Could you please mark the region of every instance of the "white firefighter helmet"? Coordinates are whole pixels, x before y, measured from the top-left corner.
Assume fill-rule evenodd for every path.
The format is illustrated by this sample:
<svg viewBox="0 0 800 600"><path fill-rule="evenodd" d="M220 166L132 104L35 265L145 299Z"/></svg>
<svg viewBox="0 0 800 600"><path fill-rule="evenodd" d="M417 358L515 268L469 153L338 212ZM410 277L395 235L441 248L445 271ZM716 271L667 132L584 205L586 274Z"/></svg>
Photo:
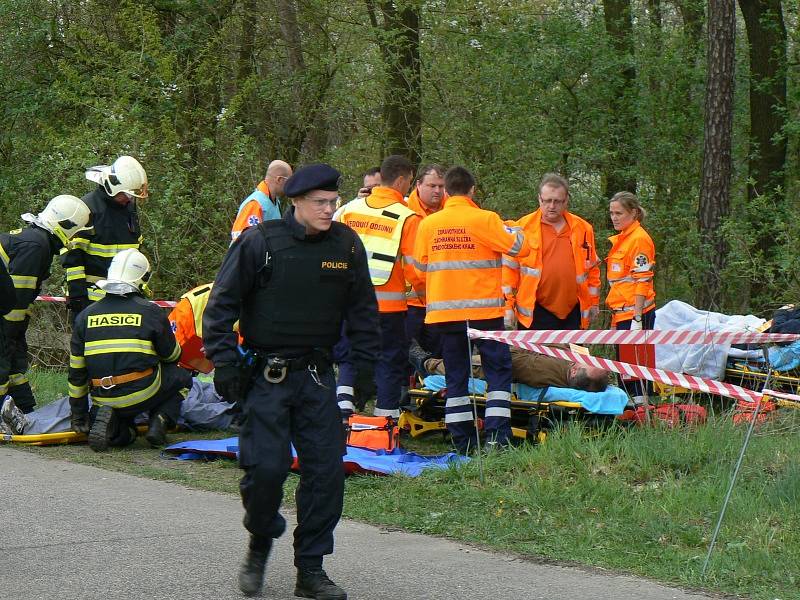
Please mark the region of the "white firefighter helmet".
<svg viewBox="0 0 800 600"><path fill-rule="evenodd" d="M148 197L148 182L146 172L140 163L134 157L123 155L118 158L111 166L102 168L101 184L108 195L113 197L120 192L124 192L134 197L143 199Z"/></svg>
<svg viewBox="0 0 800 600"><path fill-rule="evenodd" d="M74 196L65 194L57 196L50 200L44 210L31 220L57 237L66 246L71 238L80 231L90 229L91 212L87 205L80 199Z"/></svg>
<svg viewBox="0 0 800 600"><path fill-rule="evenodd" d="M126 294L134 292L144 292L151 274L149 261L142 253L135 249L127 249L121 251L114 256L109 268L107 278L97 282L97 286L111 294Z"/></svg>

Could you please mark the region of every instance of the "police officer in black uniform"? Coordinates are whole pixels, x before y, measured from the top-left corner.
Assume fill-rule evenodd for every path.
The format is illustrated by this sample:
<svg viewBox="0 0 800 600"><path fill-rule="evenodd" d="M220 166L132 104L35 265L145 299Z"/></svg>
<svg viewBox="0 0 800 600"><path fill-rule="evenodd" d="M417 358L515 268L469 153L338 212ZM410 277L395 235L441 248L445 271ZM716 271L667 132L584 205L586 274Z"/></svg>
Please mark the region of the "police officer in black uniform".
<svg viewBox="0 0 800 600"><path fill-rule="evenodd" d="M0 234L0 260L12 281L13 288L11 292L3 291L4 298L3 305L10 301L10 306L0 319L0 344L0 399L8 392L21 412L28 413L34 409L35 399L26 374L28 363L26 334L30 319L30 306L39 294L43 281L49 277L53 259L69 242L70 238L87 227L90 220L89 208L79 199L70 195L61 195L52 199L41 213L21 215L30 225L20 230Z"/></svg>
<svg viewBox="0 0 800 600"><path fill-rule="evenodd" d="M88 433L89 446L96 451L132 443L136 437L133 420L140 412L149 412L149 425L145 438L155 448L166 443L166 430L175 424L179 416L182 389L191 387L191 372L176 366L181 353L164 310L144 298L142 293L150 274L149 260L137 250L127 249L117 254L111 262L107 279L97 283L107 293L100 301L93 303L77 317L71 339L68 379L72 429L80 433ZM93 403L92 412L88 408L87 394L91 390Z"/></svg>
<svg viewBox="0 0 800 600"><path fill-rule="evenodd" d="M359 374L356 385L361 403L374 393L374 360L379 348L377 304L362 243L351 229L331 219L338 199L339 172L325 163L301 167L285 184L285 192L293 204L280 220L268 221L246 230L229 248L218 274L203 318L203 336L206 353L215 365L215 387L229 402L243 397L244 418L239 438L239 462L245 473L239 485L245 509L244 525L251 535L248 551L239 574L239 586L246 595L256 595L262 586L265 565L273 540L284 532L286 524L279 512L283 485L291 464L290 443L297 449L301 473L296 495L298 525L294 533L295 565L298 569L295 595L307 598L342 600L348 595L328 578L322 567L323 556L333 552L333 531L342 513L344 482L342 455L344 445L343 418L337 405L331 359L331 347L338 341L344 319ZM238 318L246 352L241 359L232 325Z"/></svg>
<svg viewBox="0 0 800 600"><path fill-rule="evenodd" d="M75 238L71 248L61 259L67 278L68 298L67 305L73 325L79 313L91 303L102 298L103 292L95 284L106 276L112 259L120 251L127 249L138 249L142 241L137 208L137 202L148 197L148 185L146 172L135 158L121 155L112 165L93 167L86 172L86 178L99 184L94 190L81 198L91 210L93 229Z"/></svg>

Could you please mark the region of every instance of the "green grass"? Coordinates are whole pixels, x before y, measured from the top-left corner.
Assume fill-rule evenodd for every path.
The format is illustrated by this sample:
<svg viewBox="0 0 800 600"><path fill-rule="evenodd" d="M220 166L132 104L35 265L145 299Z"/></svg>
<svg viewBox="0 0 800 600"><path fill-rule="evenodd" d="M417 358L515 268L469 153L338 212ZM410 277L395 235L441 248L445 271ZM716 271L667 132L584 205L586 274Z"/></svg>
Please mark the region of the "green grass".
<svg viewBox="0 0 800 600"><path fill-rule="evenodd" d="M800 434L800 412L784 410L754 435L725 520L707 578L702 582L700 573L710 536L745 432L723 415L696 429L612 429L597 436L574 425L551 435L546 444L487 456L484 460L485 479L481 482L476 462L418 477L351 477L346 486L345 516L373 523L457 539L530 557L540 557L622 570L667 582L770 600L800 598ZM140 440L132 447L95 455L84 446L38 448L30 450L47 457L70 460L214 491L236 493L239 472L231 461L199 462L167 461ZM424 440L410 440L405 446L419 452L440 453L448 448L437 435ZM56 384L63 387L63 380L51 373L35 374L40 399ZM287 479L286 502L291 502L296 476ZM198 438L198 434L179 434L172 440Z"/></svg>

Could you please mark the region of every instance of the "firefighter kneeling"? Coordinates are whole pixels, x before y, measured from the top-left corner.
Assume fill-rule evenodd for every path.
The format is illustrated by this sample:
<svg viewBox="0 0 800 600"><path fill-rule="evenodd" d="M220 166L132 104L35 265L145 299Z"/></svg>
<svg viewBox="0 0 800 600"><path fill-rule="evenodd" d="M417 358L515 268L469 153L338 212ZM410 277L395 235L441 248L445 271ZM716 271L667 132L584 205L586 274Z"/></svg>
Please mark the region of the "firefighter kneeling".
<svg viewBox="0 0 800 600"><path fill-rule="evenodd" d="M143 297L151 267L146 257L137 250L129 249L116 254L110 266L107 279L97 283L107 295L82 312L76 320L72 335L69 371L69 391L71 407L71 426L74 431L89 434L89 446L96 451L106 450L110 446L123 446L132 443L137 435L132 421L141 412L149 411L149 427L145 437L152 447L164 446L166 439L166 430L175 424L179 415L182 388L191 387L191 374L176 364L181 352L164 311ZM88 406L87 395L91 389L93 405L90 413Z"/></svg>

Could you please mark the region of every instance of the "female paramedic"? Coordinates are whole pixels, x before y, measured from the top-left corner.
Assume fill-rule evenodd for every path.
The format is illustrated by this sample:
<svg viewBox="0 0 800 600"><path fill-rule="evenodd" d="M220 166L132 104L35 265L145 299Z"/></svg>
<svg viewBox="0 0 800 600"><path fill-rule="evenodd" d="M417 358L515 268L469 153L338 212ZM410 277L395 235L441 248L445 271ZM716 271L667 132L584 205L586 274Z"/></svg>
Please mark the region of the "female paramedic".
<svg viewBox="0 0 800 600"><path fill-rule="evenodd" d="M612 326L619 330L649 330L655 327L655 294L653 278L653 271L655 264L655 249L652 239L642 226L646 213L633 193L622 191L612 197L609 207L611 221L618 234L610 237L612 246L607 258L606 274L610 287L605 303L612 312ZM634 352L628 362L654 366L648 358L639 354L653 353L653 346L640 346L632 346ZM637 403L643 401L641 384L636 381L624 386Z"/></svg>

